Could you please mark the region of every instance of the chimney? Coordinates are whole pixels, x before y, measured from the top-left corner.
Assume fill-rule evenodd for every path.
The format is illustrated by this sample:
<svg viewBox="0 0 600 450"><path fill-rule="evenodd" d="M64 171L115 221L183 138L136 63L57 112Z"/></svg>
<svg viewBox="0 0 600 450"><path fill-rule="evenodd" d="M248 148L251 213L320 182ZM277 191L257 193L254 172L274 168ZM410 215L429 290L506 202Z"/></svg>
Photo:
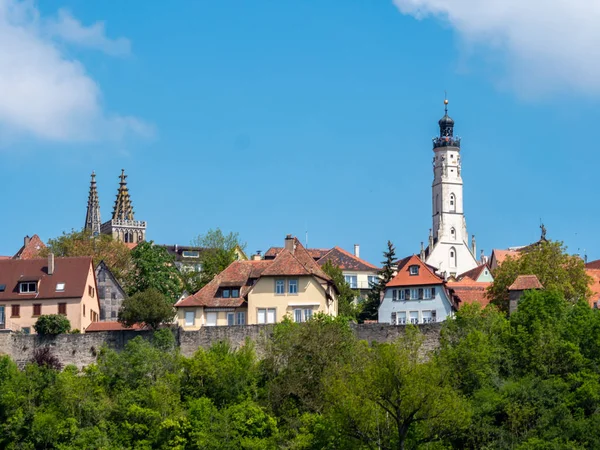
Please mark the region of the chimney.
<svg viewBox="0 0 600 450"><path fill-rule="evenodd" d="M252 255L252 260L254 261L258 261L262 260L261 251L262 250L257 250L256 254Z"/></svg>
<svg viewBox="0 0 600 450"><path fill-rule="evenodd" d="M360 245L358 244L354 244L354 256L358 258L360 258Z"/></svg>
<svg viewBox="0 0 600 450"><path fill-rule="evenodd" d="M292 253L294 253L294 239L291 234L288 234L285 239L285 243L284 248Z"/></svg>
<svg viewBox="0 0 600 450"><path fill-rule="evenodd" d="M55 267L54 253L49 253L48 258L48 271L47 269L48 275L53 275Z"/></svg>
<svg viewBox="0 0 600 450"><path fill-rule="evenodd" d="M31 239L28 235L24 237L24 246L26 247L30 242Z"/></svg>

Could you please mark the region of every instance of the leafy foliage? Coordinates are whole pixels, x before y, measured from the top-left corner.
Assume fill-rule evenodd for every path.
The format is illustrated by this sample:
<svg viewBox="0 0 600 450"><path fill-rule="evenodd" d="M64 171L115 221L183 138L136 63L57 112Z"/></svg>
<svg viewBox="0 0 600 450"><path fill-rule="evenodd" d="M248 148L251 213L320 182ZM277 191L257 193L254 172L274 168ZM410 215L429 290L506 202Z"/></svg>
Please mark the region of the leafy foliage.
<svg viewBox="0 0 600 450"><path fill-rule="evenodd" d="M332 261L327 261L322 267L323 271L332 278L339 293L338 298L338 314L355 320L357 319L360 312L360 307L356 304L357 294L345 280L342 270L337 266L333 265Z"/></svg>
<svg viewBox="0 0 600 450"><path fill-rule="evenodd" d="M243 251L247 245L239 240L239 234L232 232L226 235L218 228L197 237L191 245L201 248L198 262L203 269L199 272L187 272L183 274L186 286L186 290L191 293L196 292L211 281L215 276L226 268L237 259L239 249Z"/></svg>
<svg viewBox="0 0 600 450"><path fill-rule="evenodd" d="M382 269L378 272L379 278L377 283L372 285L368 297L363 306L360 316L361 321L368 320L377 320L379 307L381 303L381 295L385 290L385 286L394 277L394 269L397 263L395 252L395 248L391 241L387 241L387 250L383 252L384 260L382 263Z"/></svg>
<svg viewBox="0 0 600 450"><path fill-rule="evenodd" d="M93 236L89 230L77 231L73 230L69 233L64 233L60 236L56 238L47 240L47 247L41 250L40 257L46 257L49 253L53 253L57 257L68 257L89 256L93 258L94 268L103 260L111 271L120 282L125 282L132 267L131 255L128 247L123 243L115 239L110 235L102 234L98 236Z"/></svg>
<svg viewBox="0 0 600 450"><path fill-rule="evenodd" d="M151 288L143 292L139 292L130 297L124 299L117 319L127 327L131 327L135 324L143 324L148 326L155 330L162 324L167 324L172 323L176 313L171 300L166 298L158 289Z"/></svg>
<svg viewBox="0 0 600 450"><path fill-rule="evenodd" d="M71 328L71 324L67 317L63 315L55 314L48 315L43 315L39 316L36 322L33 326L36 332L41 335L56 335L69 332Z"/></svg>
<svg viewBox="0 0 600 450"><path fill-rule="evenodd" d="M130 280L128 284L128 294L132 295L153 289L160 292L173 303L177 301L182 292L183 287L179 272L175 267L173 258L164 247L154 245L152 241L146 241L137 245L131 252L134 268L130 276Z"/></svg>
<svg viewBox="0 0 600 450"><path fill-rule="evenodd" d="M488 289L488 295L493 303L497 305L502 311L508 311L508 287L514 282L518 275L536 275L546 290L553 290L561 293L564 298L575 302L580 299L587 299L589 295L589 278L585 271L585 265L582 259L575 255L566 254L566 247L560 242L542 240L522 250L519 258L508 257L494 272L494 282Z"/></svg>

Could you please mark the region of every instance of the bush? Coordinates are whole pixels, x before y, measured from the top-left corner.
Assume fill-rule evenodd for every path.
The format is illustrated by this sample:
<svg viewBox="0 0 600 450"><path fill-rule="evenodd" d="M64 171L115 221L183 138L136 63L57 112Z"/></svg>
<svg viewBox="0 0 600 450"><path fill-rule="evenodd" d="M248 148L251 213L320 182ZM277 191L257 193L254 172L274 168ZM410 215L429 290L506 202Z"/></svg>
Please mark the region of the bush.
<svg viewBox="0 0 600 450"><path fill-rule="evenodd" d="M61 370L63 366L57 356L52 353L50 347L42 347L35 350L31 361L41 367L45 367L56 370Z"/></svg>
<svg viewBox="0 0 600 450"><path fill-rule="evenodd" d="M69 332L71 325L69 320L65 316L56 314L50 315L41 315L33 326L36 332L41 335L56 335Z"/></svg>

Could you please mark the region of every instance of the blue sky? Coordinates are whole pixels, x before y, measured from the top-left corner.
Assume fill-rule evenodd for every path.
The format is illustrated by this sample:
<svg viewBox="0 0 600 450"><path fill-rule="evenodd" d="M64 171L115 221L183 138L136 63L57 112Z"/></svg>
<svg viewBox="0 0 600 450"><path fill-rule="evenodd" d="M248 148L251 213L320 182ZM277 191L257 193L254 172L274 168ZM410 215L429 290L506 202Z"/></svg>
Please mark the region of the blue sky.
<svg viewBox="0 0 600 450"><path fill-rule="evenodd" d="M363 258L379 263L387 239L393 240L399 257L417 252L431 225L431 139L437 132L437 121L443 114L443 95L447 91L456 133L461 136L467 230L476 235L479 250L523 245L539 239L540 218L546 225L549 238L565 241L572 253L585 250L591 259L600 258L600 245L595 233L600 213L595 205L596 131L600 85L590 60L588 41L596 41L597 10L574 14L567 23L588 33L563 34L568 42L550 55L539 49L554 15L530 26L526 34L511 24L527 22L529 12L493 9L517 1L491 2L473 17L474 0L413 0L381 1L351 0L312 0L293 2L232 0L159 2L130 0L126 2L53 1L23 4L13 0L0 0L0 40L15 43L0 50L0 191L5 212L0 241L0 255L16 253L25 234L39 234L43 241L83 225L91 170L96 170L103 221L110 217L121 167L126 170L137 219L148 221L147 237L159 243L185 244L212 228L239 232L250 253L280 244L288 232L304 239L307 228L310 247L340 246L349 250L359 242Z"/></svg>

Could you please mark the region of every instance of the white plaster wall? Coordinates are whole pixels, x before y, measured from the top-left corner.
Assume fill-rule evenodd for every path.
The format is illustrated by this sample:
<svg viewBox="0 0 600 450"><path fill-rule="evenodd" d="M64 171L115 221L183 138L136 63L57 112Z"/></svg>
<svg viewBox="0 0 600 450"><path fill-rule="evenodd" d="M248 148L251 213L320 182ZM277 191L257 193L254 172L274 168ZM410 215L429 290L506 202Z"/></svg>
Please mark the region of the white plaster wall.
<svg viewBox="0 0 600 450"><path fill-rule="evenodd" d="M422 323L422 310L436 310L436 321L440 322L445 320L452 315L452 309L445 290L442 285L435 285L436 293L435 298L430 300L418 300L396 301L392 301L392 289L405 289L401 287L386 288L385 295L379 308L378 319L378 323L391 323L391 316L392 312L406 312L407 319L411 311L419 311L419 323ZM420 286L423 287L433 287L431 286Z"/></svg>

